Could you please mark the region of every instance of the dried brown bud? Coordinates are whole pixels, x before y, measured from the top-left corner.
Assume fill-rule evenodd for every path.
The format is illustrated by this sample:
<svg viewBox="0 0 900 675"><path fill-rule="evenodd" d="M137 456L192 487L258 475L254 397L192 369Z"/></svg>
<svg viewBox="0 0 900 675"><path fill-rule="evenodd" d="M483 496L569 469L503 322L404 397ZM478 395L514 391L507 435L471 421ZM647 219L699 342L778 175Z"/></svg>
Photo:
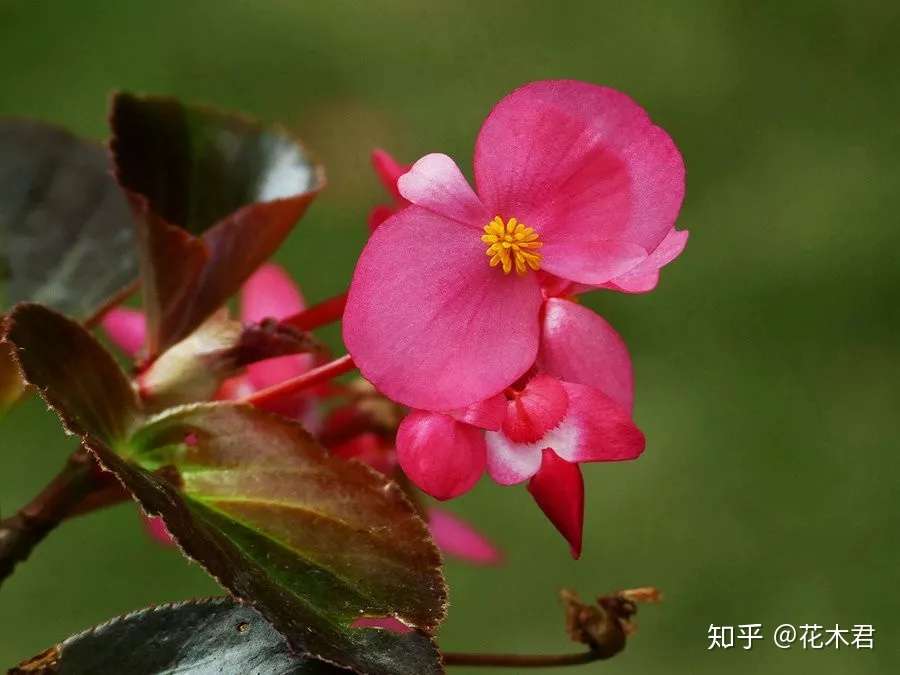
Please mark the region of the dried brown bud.
<svg viewBox="0 0 900 675"><path fill-rule="evenodd" d="M632 634L636 630L632 618L637 611L636 603L659 602L662 596L657 589L649 587L621 591L614 594L599 597L595 605L584 604L573 591L564 589L560 594L565 607L566 621L566 630L573 641L588 645L592 650L608 658L624 648L627 636Z"/></svg>

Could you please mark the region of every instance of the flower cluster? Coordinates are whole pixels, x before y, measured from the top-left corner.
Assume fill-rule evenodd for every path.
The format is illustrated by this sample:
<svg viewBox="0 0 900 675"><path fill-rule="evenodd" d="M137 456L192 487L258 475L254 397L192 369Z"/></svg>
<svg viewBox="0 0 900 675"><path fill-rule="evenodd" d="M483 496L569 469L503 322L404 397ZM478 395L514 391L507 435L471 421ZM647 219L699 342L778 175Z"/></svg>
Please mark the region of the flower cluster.
<svg viewBox="0 0 900 675"><path fill-rule="evenodd" d="M684 250L688 233L674 228L684 194L684 162L670 137L632 100L616 90L575 81L541 81L522 86L499 102L484 122L474 147L474 190L448 155L431 153L405 166L380 149L373 152L373 166L393 201L373 208L368 221L371 234L356 267L343 314L343 338L352 360L368 383L361 389L326 382L342 369L312 373L317 361L309 354L284 356L251 364L246 373L224 381L215 397L247 400L302 421L334 454L364 462L389 475L405 476L422 491L442 501L468 492L485 473L502 486L525 483L536 502L569 543L574 557L581 555L584 510L582 463L629 460L642 454L646 439L633 421L632 363L624 341L605 319L578 302L578 296L594 289L639 294L655 289L661 269ZM269 264L250 277L242 290L241 317L246 324L274 317L304 331L322 324L317 309L307 311L298 288L279 267ZM445 513L432 510L429 517L436 539L447 549L475 562L495 561L497 552L472 529ZM104 325L115 342L134 354L143 342L142 317L122 308L106 316ZM337 319L345 298L322 313ZM331 397L346 401L324 412Z"/></svg>
<svg viewBox="0 0 900 675"><path fill-rule="evenodd" d="M381 152L374 157L377 170L394 195L394 207L379 207L369 219L374 232L360 257L349 292L343 323L344 342L361 372L381 393L412 409L397 431L397 457L404 471L422 490L442 500L468 491L485 471L500 485L527 482L530 493L579 556L583 517L583 485L579 463L634 459L644 450L644 437L631 419L633 390L630 358L622 340L606 321L577 302L574 296L597 288L636 294L654 289L661 268L682 252L688 233L673 228L684 195L684 166L675 144L631 98L611 89L573 81L545 81L528 84L500 101L487 118L474 145L474 191L454 161L444 154L428 154L406 170Z"/></svg>

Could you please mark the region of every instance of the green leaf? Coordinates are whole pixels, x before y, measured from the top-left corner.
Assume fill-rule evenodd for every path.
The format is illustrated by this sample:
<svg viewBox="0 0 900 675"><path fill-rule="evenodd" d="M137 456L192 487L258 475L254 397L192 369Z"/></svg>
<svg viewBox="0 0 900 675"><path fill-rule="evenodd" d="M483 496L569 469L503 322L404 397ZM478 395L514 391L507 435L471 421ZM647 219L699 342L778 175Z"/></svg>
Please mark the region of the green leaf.
<svg viewBox="0 0 900 675"><path fill-rule="evenodd" d="M137 277L137 260L133 219L124 196L109 172L105 150L98 144L79 139L65 131L39 122L6 119L0 121L0 279L5 278L8 304L29 300L48 305L77 318L86 319L123 294Z"/></svg>
<svg viewBox="0 0 900 675"><path fill-rule="evenodd" d="M165 98L141 97L122 93L114 97L111 119L113 138L111 146L118 179L128 195L139 222L144 303L148 318L148 343L151 358L189 334L230 297L260 264L272 255L324 185L324 174L295 139L276 129L267 128L241 118Z"/></svg>
<svg viewBox="0 0 900 675"><path fill-rule="evenodd" d="M285 639L255 611L228 598L216 598L151 607L119 617L71 637L11 670L11 675L22 675L49 671L63 675L91 675L115 672L133 675L252 673L256 675L338 675L348 672L291 650Z"/></svg>
<svg viewBox="0 0 900 675"><path fill-rule="evenodd" d="M148 514L161 516L184 552L198 562L236 597L253 604L287 639L294 648L371 675L428 675L442 672L439 655L430 635L444 617L446 596L439 556L425 525L398 486L366 466L329 456L299 424L243 404L219 402L175 408L150 418L135 417L133 399L121 388L129 383L106 351L80 326L44 308L26 304L15 309L7 323L7 333L28 382L38 387L71 431L84 434L84 442L108 469L114 472ZM364 617L394 616L415 630L405 633L351 626L356 619ZM116 410L105 392L116 392L125 402ZM104 414L90 412L97 406Z"/></svg>

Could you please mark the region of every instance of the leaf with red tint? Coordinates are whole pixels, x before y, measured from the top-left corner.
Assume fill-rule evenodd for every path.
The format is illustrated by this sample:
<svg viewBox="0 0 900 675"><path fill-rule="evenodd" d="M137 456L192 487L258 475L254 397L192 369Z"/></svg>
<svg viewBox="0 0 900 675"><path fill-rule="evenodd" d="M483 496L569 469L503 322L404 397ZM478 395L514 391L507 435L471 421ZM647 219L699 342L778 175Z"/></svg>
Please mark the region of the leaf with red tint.
<svg viewBox="0 0 900 675"><path fill-rule="evenodd" d="M35 121L4 119L0 123L0 277L5 283L6 300L10 304L23 301L40 302L76 318L87 319L128 290L138 276L133 219L124 196L109 172L106 154L100 144L80 139L61 129Z"/></svg>
<svg viewBox="0 0 900 675"><path fill-rule="evenodd" d="M441 560L425 525L397 485L366 466L328 455L298 423L243 404L219 402L174 408L149 418L139 408L129 383L108 352L77 324L39 305L18 306L6 322L6 333L28 383L35 385L71 432L78 433L107 469L113 472L150 516L161 516L178 545L236 597L257 608L295 649L370 675L429 675L442 672L439 654L431 636L445 614L446 590L440 568ZM394 617L413 629L407 633L352 626L360 617Z"/></svg>
<svg viewBox="0 0 900 675"><path fill-rule="evenodd" d="M67 431L80 436L90 433L114 444L126 439L141 416L137 397L126 376L112 357L80 324L41 305L25 303L16 306L3 321L3 340L10 345L27 383L34 385L46 401L60 417Z"/></svg>
<svg viewBox="0 0 900 675"><path fill-rule="evenodd" d="M12 349L8 342L0 342L0 414L6 411L19 397L24 386L19 376L19 374L12 356Z"/></svg>
<svg viewBox="0 0 900 675"><path fill-rule="evenodd" d="M118 180L127 193L138 220L145 307L148 316L150 357L155 356L190 333L224 302L276 250L324 184L324 173L297 141L281 131L264 127L241 118L159 97L140 97L124 93L114 96L111 118L113 137L111 145Z"/></svg>

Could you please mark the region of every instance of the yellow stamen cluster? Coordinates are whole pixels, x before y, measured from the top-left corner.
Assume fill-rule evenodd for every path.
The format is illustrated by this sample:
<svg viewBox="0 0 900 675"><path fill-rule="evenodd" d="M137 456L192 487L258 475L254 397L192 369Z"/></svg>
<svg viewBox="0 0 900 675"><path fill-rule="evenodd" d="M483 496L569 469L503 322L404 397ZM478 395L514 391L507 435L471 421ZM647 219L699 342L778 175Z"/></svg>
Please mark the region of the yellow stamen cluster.
<svg viewBox="0 0 900 675"><path fill-rule="evenodd" d="M492 268L502 264L503 273L509 274L514 266L519 275L525 275L529 269L536 271L540 268L541 255L534 251L543 245L534 229L526 226L512 217L505 224L501 216L497 216L483 228L485 233L480 239L488 246L485 254L490 257L489 263Z"/></svg>

